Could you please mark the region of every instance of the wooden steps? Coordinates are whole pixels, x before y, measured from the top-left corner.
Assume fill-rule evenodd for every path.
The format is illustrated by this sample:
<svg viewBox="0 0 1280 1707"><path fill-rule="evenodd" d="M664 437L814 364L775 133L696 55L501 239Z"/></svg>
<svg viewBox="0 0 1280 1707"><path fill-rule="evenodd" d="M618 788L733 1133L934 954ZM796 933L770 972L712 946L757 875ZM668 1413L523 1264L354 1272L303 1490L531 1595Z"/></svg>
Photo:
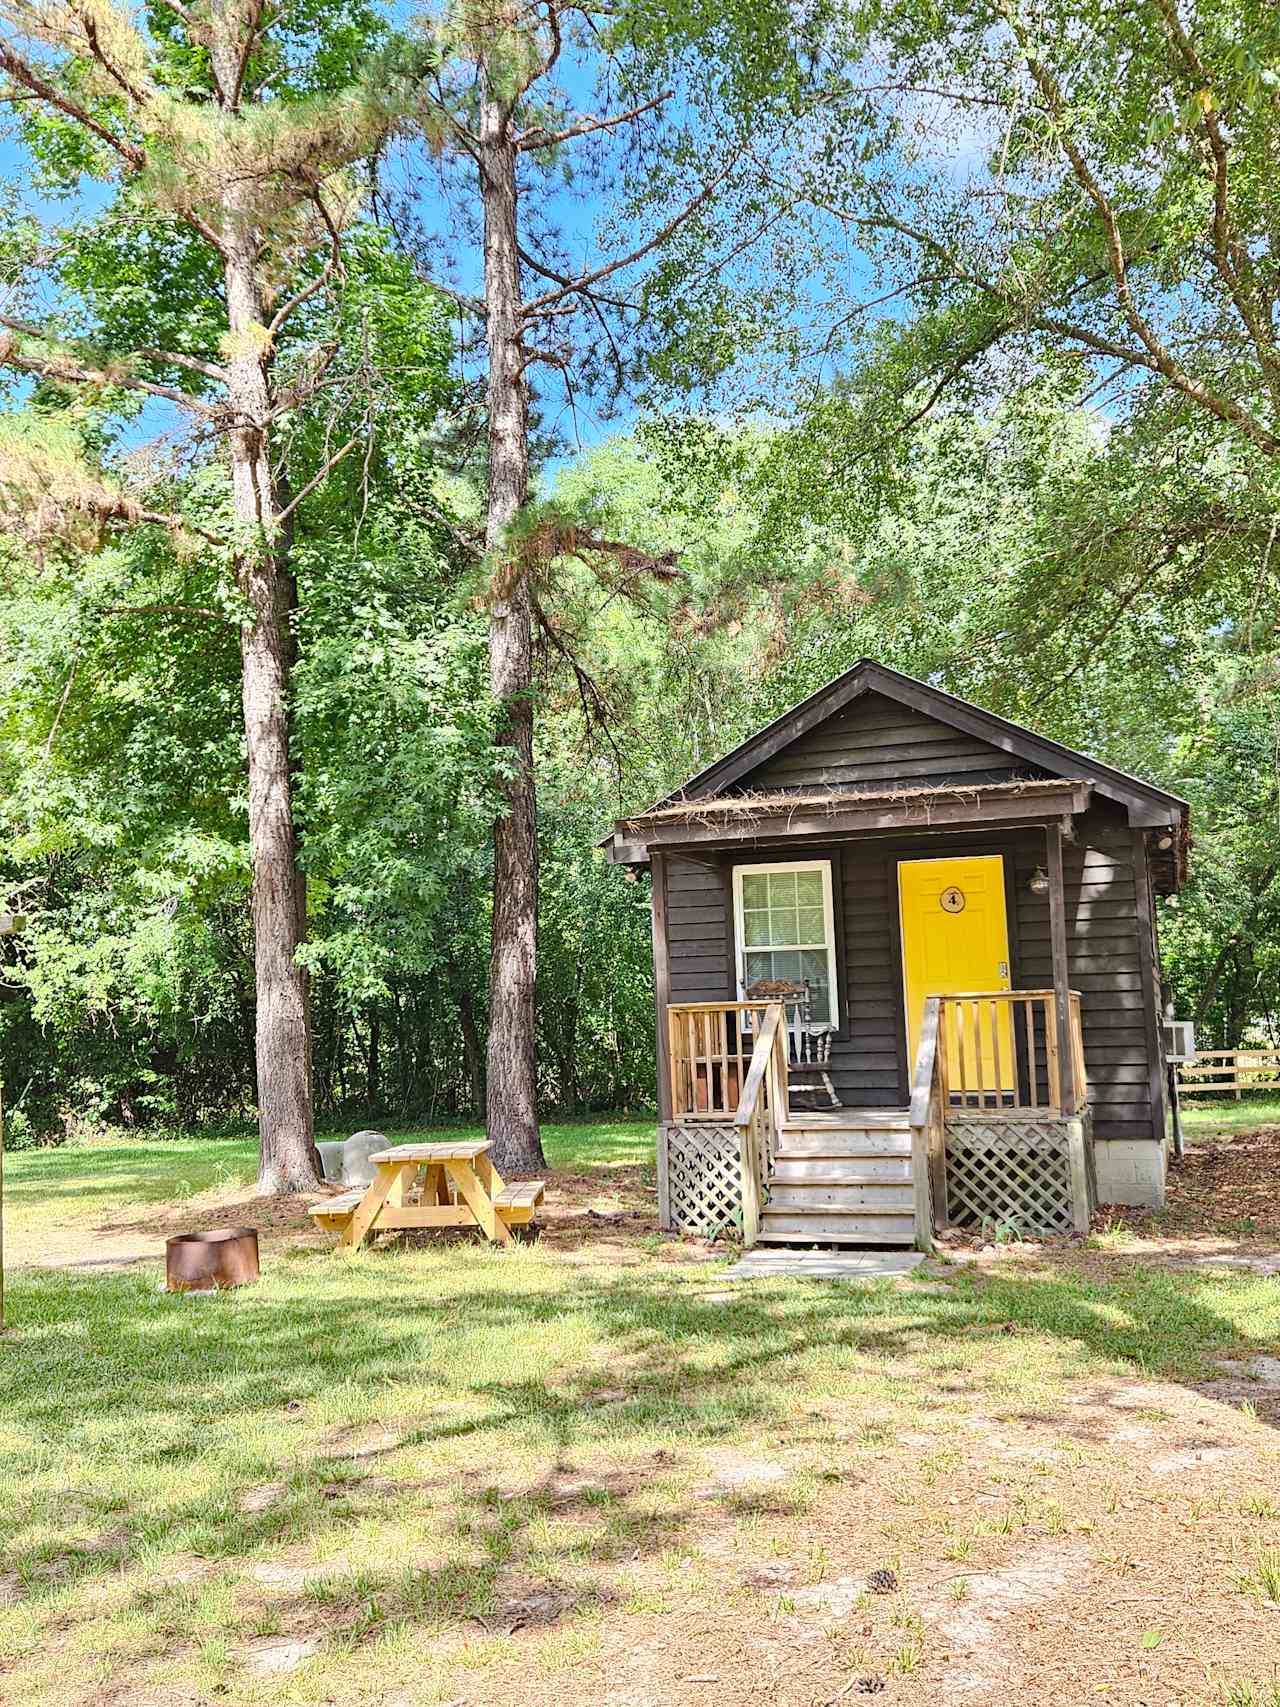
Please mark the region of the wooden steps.
<svg viewBox="0 0 1280 1707"><path fill-rule="evenodd" d="M820 1115L798 1114L781 1130L761 1219L759 1243L835 1246L911 1246L914 1241L914 1205L909 1122L906 1110L838 1110Z"/></svg>

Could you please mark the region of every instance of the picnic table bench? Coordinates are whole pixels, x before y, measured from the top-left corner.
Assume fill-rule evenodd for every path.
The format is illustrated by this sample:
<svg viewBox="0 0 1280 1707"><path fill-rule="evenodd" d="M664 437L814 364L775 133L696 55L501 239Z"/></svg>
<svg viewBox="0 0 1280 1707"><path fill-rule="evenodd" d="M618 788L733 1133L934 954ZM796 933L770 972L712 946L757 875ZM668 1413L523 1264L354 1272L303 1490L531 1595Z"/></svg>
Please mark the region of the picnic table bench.
<svg viewBox="0 0 1280 1707"><path fill-rule="evenodd" d="M491 1242L509 1243L512 1227L529 1223L546 1193L541 1179L506 1185L490 1161L488 1141L401 1144L371 1155L376 1174L369 1186L326 1198L308 1206L318 1225L341 1232L340 1245L357 1249L372 1232L399 1229L479 1226ZM419 1173L425 1175L416 1201L410 1201Z"/></svg>

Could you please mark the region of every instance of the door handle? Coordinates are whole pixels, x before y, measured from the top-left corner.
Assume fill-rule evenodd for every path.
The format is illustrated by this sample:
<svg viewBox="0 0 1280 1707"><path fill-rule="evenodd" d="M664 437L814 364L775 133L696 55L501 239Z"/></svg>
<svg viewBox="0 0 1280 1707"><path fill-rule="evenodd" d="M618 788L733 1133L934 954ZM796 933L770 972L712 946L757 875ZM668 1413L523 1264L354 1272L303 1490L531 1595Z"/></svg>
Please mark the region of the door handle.
<svg viewBox="0 0 1280 1707"><path fill-rule="evenodd" d="M1007 985L1009 977L1009 969L1008 962L1003 960L998 963L998 975Z"/></svg>

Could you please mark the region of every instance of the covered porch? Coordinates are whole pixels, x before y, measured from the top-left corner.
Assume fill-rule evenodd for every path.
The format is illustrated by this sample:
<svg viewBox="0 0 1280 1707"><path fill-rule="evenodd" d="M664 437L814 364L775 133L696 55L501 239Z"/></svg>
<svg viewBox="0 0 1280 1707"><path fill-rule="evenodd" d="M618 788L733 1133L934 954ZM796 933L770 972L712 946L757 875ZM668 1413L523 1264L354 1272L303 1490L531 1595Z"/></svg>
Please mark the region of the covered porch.
<svg viewBox="0 0 1280 1707"><path fill-rule="evenodd" d="M1068 991L1066 1032L1060 1030L1054 990L961 993L926 998L910 1101L900 1109L801 1108L791 1092L796 1066L793 1023L784 1004L674 1003L666 1007L670 1115L659 1132L659 1207L663 1225L713 1232L732 1223L750 1249L774 1220L800 1240L810 1228L815 1242L915 1245L929 1251L937 1231L953 1225L1025 1233L1087 1232L1093 1199L1088 1098L1079 993Z"/></svg>

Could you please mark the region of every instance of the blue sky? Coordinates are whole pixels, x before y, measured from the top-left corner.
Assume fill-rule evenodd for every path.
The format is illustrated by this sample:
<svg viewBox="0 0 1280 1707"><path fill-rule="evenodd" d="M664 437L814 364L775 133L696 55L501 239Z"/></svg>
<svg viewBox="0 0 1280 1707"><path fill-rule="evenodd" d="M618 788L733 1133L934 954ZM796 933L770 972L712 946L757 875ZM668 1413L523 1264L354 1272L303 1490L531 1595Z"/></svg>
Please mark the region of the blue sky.
<svg viewBox="0 0 1280 1707"><path fill-rule="evenodd" d="M602 393L579 389L573 414L563 399L563 389L552 369L540 365L531 371L542 400L545 423L562 434L566 449L549 465L552 473L575 453L578 442L587 447L634 424L636 405L628 401L613 415ZM599 190L588 185L543 196L537 216L562 229L565 251L573 265L587 265L602 254L595 240L597 229L613 208L609 186ZM90 217L104 206L112 193L102 186L86 183L79 198L52 202L27 190L22 198L26 206L54 222ZM840 231L833 231L831 261L848 294L855 297L869 281L869 267ZM561 88L577 112L596 111L589 69L567 53L562 62ZM127 432L130 444L181 428L173 410L162 403L149 403ZM447 236L450 223L448 204L432 192L420 173L413 211L426 225L435 224ZM454 285L473 294L479 289L479 257L474 245L464 245L449 272ZM0 175L20 183L31 180L30 162L10 138L0 143ZM388 170L391 180L402 190L409 181L409 159L419 169L424 157L420 145L409 155L402 149L391 154ZM802 313L819 315L825 282L815 275L799 293ZM748 256L737 264L749 287L753 263L758 266L756 278L762 290L768 285L767 258L755 264ZM649 225L618 233L624 243L646 236L663 211L652 212ZM606 142L587 140L573 145L580 160L609 146ZM814 380L829 380L836 369L829 363L811 373ZM533 218L526 223L526 245L537 248ZM888 307L889 314L902 313L901 304Z"/></svg>

